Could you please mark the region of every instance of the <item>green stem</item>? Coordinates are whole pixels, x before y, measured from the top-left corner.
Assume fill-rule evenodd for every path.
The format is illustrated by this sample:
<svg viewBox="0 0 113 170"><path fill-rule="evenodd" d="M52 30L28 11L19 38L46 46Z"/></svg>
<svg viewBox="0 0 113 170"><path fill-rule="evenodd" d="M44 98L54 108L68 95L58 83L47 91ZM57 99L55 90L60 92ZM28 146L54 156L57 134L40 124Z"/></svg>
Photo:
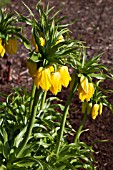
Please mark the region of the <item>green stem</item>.
<svg viewBox="0 0 113 170"><path fill-rule="evenodd" d="M73 98L74 94L77 89L78 83L75 84L74 82L73 89L71 91L65 106L63 113L62 122L61 123L60 130L58 138L58 142L56 148L56 152L58 155L62 141L62 139L64 131L66 120L68 112L72 98Z"/></svg>
<svg viewBox="0 0 113 170"><path fill-rule="evenodd" d="M41 104L41 109L40 107L41 111L44 107L46 97L47 93L47 91L44 91Z"/></svg>
<svg viewBox="0 0 113 170"><path fill-rule="evenodd" d="M84 115L79 127L75 137L74 142L75 143L78 141L81 134L81 131L83 127L87 117L87 113L88 112L84 113Z"/></svg>
<svg viewBox="0 0 113 170"><path fill-rule="evenodd" d="M34 99L35 91L36 91L36 87L34 83L33 81L31 96L30 105L30 113L31 115L33 103Z"/></svg>
<svg viewBox="0 0 113 170"><path fill-rule="evenodd" d="M37 112L38 102L41 91L40 89L36 89L34 98L34 102L32 108L32 110L29 122L25 136L23 140L20 144L18 148L17 153L16 154L18 158L21 154L29 139L31 135L34 123L36 114Z"/></svg>

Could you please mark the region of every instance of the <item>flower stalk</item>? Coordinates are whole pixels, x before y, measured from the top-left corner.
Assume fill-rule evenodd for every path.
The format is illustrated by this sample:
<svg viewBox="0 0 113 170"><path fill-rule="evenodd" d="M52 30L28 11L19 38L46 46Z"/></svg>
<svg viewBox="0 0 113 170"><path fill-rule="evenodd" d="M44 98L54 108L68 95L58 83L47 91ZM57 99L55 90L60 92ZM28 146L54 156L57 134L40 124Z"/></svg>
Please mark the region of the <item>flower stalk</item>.
<svg viewBox="0 0 113 170"><path fill-rule="evenodd" d="M62 141L62 139L65 127L66 120L67 116L71 101L73 97L76 90L77 90L78 85L79 84L75 81L72 89L69 96L64 109L63 114L62 120L60 128L59 136L58 137L58 141L56 147L56 152L58 155Z"/></svg>
<svg viewBox="0 0 113 170"><path fill-rule="evenodd" d="M32 112L32 108L34 99L35 91L36 91L36 87L34 83L33 82L31 95L30 106L30 114Z"/></svg>
<svg viewBox="0 0 113 170"><path fill-rule="evenodd" d="M44 107L45 101L46 99L47 91L44 91L42 96L41 107L41 111Z"/></svg>
<svg viewBox="0 0 113 170"><path fill-rule="evenodd" d="M23 140L19 146L17 151L16 156L19 157L20 156L28 141L31 135L33 127L35 121L35 117L37 112L37 110L39 98L41 91L40 89L36 89L35 93L34 100L32 108L32 110L30 118L27 129L25 136Z"/></svg>
<svg viewBox="0 0 113 170"><path fill-rule="evenodd" d="M87 117L87 112L85 112L82 120L79 127L75 137L74 142L75 143L78 141L81 134L81 131L83 127Z"/></svg>

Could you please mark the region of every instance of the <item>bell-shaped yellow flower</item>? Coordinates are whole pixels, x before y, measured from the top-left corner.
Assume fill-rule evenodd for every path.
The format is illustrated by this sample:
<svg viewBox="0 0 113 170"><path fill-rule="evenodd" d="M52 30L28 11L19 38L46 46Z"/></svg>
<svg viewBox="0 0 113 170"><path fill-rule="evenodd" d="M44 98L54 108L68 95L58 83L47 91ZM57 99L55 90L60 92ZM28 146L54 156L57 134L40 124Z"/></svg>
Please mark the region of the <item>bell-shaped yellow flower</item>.
<svg viewBox="0 0 113 170"><path fill-rule="evenodd" d="M30 75L33 79L36 75L37 69L37 63L32 61L33 60L28 60L27 62L27 66L29 70Z"/></svg>
<svg viewBox="0 0 113 170"><path fill-rule="evenodd" d="M18 45L17 41L14 37L10 37L8 40L8 41L5 45L6 50L9 54L13 55L11 54L16 54L16 53L18 49Z"/></svg>
<svg viewBox="0 0 113 170"><path fill-rule="evenodd" d="M39 87L40 86L43 90L48 91L50 89L51 85L50 70L49 68L45 68L41 67L37 70L36 75L34 81L34 83L38 89Z"/></svg>
<svg viewBox="0 0 113 170"><path fill-rule="evenodd" d="M59 91L61 91L62 86L61 83L61 77L59 72L53 72L55 73L51 73L51 85L52 85L50 89L51 92L56 95Z"/></svg>
<svg viewBox="0 0 113 170"><path fill-rule="evenodd" d="M3 57L5 53L5 49L3 45L2 44L2 39L0 37L0 56Z"/></svg>
<svg viewBox="0 0 113 170"><path fill-rule="evenodd" d="M91 115L92 115L92 119L96 119L97 115L98 117L99 108L99 104L94 104L92 108Z"/></svg>
<svg viewBox="0 0 113 170"><path fill-rule="evenodd" d="M70 80L71 82L71 78L68 71L68 67L67 66L63 66L59 68L58 72L60 73L61 79L61 84L65 87L67 87L69 83Z"/></svg>
<svg viewBox="0 0 113 170"><path fill-rule="evenodd" d="M38 51L38 46L35 41L34 37L32 35L32 43L34 46L36 50L37 53ZM45 46L45 38L44 40L41 36L40 39L41 46Z"/></svg>
<svg viewBox="0 0 113 170"><path fill-rule="evenodd" d="M87 89L87 94L81 86L81 84L79 85L78 90L79 98L82 102L86 99L87 102L90 101L90 100L94 93L94 88L93 83L88 83L87 85L88 91ZM85 87L85 86L86 85L82 86ZM84 84L85 84L85 83L84 82Z"/></svg>

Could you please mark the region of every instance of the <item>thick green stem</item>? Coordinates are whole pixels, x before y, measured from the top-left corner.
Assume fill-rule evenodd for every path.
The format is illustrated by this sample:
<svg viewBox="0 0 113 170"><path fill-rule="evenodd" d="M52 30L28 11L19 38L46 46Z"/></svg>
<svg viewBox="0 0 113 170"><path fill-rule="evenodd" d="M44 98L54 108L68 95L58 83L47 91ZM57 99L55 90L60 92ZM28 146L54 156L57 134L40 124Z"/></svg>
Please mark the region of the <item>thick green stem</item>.
<svg viewBox="0 0 113 170"><path fill-rule="evenodd" d="M58 138L58 142L56 148L56 152L58 155L62 141L62 139L64 131L66 120L67 116L71 101L77 88L78 84L77 82L76 84L74 84L72 91L71 91L65 106L63 113L62 122L61 123L60 130Z"/></svg>
<svg viewBox="0 0 113 170"><path fill-rule="evenodd" d="M75 143L78 141L81 134L81 131L83 127L87 117L87 113L85 113L83 118L81 122L75 137L74 142Z"/></svg>
<svg viewBox="0 0 113 170"><path fill-rule="evenodd" d="M36 91L36 87L34 83L33 81L31 96L30 105L30 113L31 115L33 103L34 99L35 91Z"/></svg>
<svg viewBox="0 0 113 170"><path fill-rule="evenodd" d="M29 139L31 135L34 123L36 114L37 112L38 103L39 97L41 90L40 89L36 89L34 98L34 102L32 108L32 110L29 122L25 136L23 140L19 146L16 154L18 158L20 156Z"/></svg>

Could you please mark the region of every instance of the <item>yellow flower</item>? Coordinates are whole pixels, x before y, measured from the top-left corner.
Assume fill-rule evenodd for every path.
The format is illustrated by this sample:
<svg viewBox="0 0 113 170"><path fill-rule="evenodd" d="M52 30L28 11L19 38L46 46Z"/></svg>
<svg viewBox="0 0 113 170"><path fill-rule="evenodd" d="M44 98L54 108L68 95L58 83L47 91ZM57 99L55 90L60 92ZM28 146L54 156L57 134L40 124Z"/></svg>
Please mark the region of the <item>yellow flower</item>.
<svg viewBox="0 0 113 170"><path fill-rule="evenodd" d="M8 40L8 41L5 45L6 51L10 54L16 54L16 53L18 49L18 45L17 41L14 37L10 37Z"/></svg>
<svg viewBox="0 0 113 170"><path fill-rule="evenodd" d="M51 85L50 70L49 68L45 68L41 67L37 70L36 75L34 81L35 84L38 89L39 87L40 86L43 90L48 91L50 89Z"/></svg>
<svg viewBox="0 0 113 170"><path fill-rule="evenodd" d="M37 53L38 51L38 46L35 41L34 37L32 35L32 43L34 46L36 50ZM45 46L45 38L44 40L41 36L40 39L41 46Z"/></svg>
<svg viewBox="0 0 113 170"><path fill-rule="evenodd" d="M0 56L3 57L5 53L5 49L3 45L2 44L2 39L0 37Z"/></svg>
<svg viewBox="0 0 113 170"><path fill-rule="evenodd" d="M60 79L61 77L59 72L53 72L55 73L51 73L51 85L52 85L50 89L51 92L56 95L59 91L61 91L62 86L61 83Z"/></svg>
<svg viewBox="0 0 113 170"><path fill-rule="evenodd" d="M87 102L90 101L90 100L94 93L94 88L93 83L88 83L88 82L87 78L84 77L83 76L81 80L80 78L80 84L78 88L79 99L82 101L84 101L86 99Z"/></svg>
<svg viewBox="0 0 113 170"><path fill-rule="evenodd" d="M56 43L56 45L61 42L65 40L64 39L62 35L60 35Z"/></svg>
<svg viewBox="0 0 113 170"><path fill-rule="evenodd" d="M92 118L92 119L96 119L96 118L98 115L99 108L99 104L94 104L91 112Z"/></svg>
<svg viewBox="0 0 113 170"><path fill-rule="evenodd" d="M70 80L71 82L71 78L68 71L68 67L67 66L64 66L60 67L61 68L57 71L60 73L61 79L61 84L65 87L67 87L69 83Z"/></svg>
<svg viewBox="0 0 113 170"><path fill-rule="evenodd" d="M27 62L27 66L29 70L30 75L33 79L36 75L37 67L37 63L32 61L33 60L28 60Z"/></svg>

